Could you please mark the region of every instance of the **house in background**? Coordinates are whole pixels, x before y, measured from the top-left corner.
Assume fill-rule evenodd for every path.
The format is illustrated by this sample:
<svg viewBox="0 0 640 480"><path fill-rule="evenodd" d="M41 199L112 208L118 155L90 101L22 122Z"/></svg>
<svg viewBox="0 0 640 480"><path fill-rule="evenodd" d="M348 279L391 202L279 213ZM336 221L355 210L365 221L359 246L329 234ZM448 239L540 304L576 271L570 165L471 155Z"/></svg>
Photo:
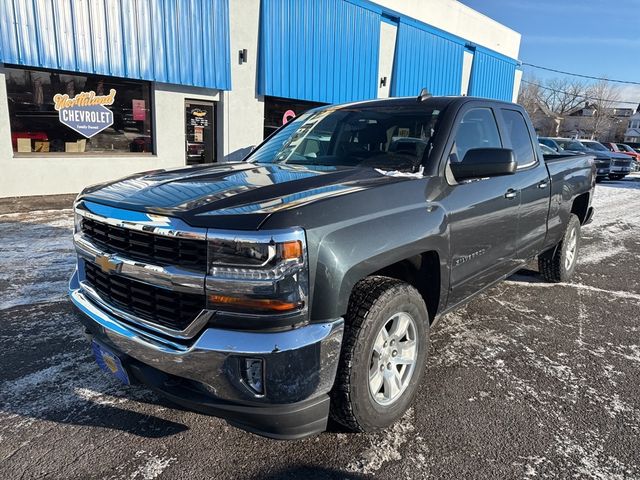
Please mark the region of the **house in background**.
<svg viewBox="0 0 640 480"><path fill-rule="evenodd" d="M636 143L640 143L640 104L635 113L629 118L629 122L628 127L624 135L624 142Z"/></svg>
<svg viewBox="0 0 640 480"><path fill-rule="evenodd" d="M633 115L633 109L629 108L606 108L599 112L598 106L585 101L584 105L579 106L572 110L563 118L560 130L562 136L577 138L587 138L602 141L622 141L627 123L627 119Z"/></svg>
<svg viewBox="0 0 640 480"><path fill-rule="evenodd" d="M556 137L559 135L560 127L562 120L562 116L553 112L550 109L540 102L536 102L533 107L533 111L529 112L533 125L538 136L543 136Z"/></svg>

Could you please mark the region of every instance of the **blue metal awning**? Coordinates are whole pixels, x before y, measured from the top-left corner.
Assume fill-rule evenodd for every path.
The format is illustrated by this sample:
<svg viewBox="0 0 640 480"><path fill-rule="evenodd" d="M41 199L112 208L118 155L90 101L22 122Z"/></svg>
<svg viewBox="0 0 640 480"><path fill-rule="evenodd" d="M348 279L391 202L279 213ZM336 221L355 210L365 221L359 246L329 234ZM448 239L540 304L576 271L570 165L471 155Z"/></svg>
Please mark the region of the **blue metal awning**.
<svg viewBox="0 0 640 480"><path fill-rule="evenodd" d="M464 44L463 40L418 22L411 22L401 19L399 23L391 87L391 96L411 96L418 95L422 88L427 88L432 95L459 95L461 90Z"/></svg>
<svg viewBox="0 0 640 480"><path fill-rule="evenodd" d="M227 90L231 88L229 34L229 7L227 0L0 0L0 63L55 69Z"/></svg>
<svg viewBox="0 0 640 480"><path fill-rule="evenodd" d="M380 28L380 13L343 0L261 0L260 53L258 94L327 103L338 103L375 98L377 93L377 84Z"/></svg>
<svg viewBox="0 0 640 480"><path fill-rule="evenodd" d="M515 72L518 65L518 61L481 47L476 47L473 60L471 74L469 89L469 96L475 96L496 99L506 101L512 101L513 92L515 77Z"/></svg>

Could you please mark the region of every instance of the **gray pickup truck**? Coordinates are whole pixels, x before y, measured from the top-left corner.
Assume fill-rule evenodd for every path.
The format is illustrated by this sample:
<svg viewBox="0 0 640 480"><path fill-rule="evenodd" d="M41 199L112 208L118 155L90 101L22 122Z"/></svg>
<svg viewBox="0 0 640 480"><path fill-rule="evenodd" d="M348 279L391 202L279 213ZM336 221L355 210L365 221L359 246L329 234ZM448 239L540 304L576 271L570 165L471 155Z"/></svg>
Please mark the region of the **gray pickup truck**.
<svg viewBox="0 0 640 480"><path fill-rule="evenodd" d="M142 383L182 406L224 418L233 425L269 437L291 440L324 431L330 417L354 432L382 429L398 419L412 402L425 370L430 329L441 317L537 258L542 276L551 282L569 281L576 266L581 226L590 221L596 174L592 156L542 156L526 113L519 105L477 98L420 96L324 107L309 111L276 131L242 162L148 172L85 189L75 201L75 241L78 263L70 283L70 298L78 308L98 364L126 383Z"/></svg>

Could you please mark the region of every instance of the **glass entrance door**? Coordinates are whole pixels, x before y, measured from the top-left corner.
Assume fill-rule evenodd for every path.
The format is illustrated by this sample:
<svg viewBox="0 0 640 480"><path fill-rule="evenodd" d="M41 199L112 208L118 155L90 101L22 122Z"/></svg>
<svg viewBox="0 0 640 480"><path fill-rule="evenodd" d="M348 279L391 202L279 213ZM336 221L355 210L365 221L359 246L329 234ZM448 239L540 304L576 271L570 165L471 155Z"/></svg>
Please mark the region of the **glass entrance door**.
<svg viewBox="0 0 640 480"><path fill-rule="evenodd" d="M214 118L215 108L213 102L207 102L187 100L185 103L185 120L186 118L185 130L186 164L191 165L216 162L215 141L215 131Z"/></svg>

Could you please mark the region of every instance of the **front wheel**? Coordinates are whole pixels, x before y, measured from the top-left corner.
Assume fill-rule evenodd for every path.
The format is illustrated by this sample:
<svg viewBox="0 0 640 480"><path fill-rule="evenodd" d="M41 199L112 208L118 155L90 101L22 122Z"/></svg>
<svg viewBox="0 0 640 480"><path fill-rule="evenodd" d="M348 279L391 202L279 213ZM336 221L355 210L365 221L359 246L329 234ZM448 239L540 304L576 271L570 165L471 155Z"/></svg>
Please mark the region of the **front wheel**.
<svg viewBox="0 0 640 480"><path fill-rule="evenodd" d="M539 270L545 280L556 283L569 281L573 275L577 264L578 252L580 244L581 227L579 219L575 214L571 214L565 233L561 241L552 249L542 254L538 258Z"/></svg>
<svg viewBox="0 0 640 480"><path fill-rule="evenodd" d="M352 431L373 431L389 426L400 418L411 404L424 372L429 338L429 319L425 303L417 290L405 282L388 277L372 276L357 283L351 296L345 321L344 341L335 384L332 394L331 417Z"/></svg>

